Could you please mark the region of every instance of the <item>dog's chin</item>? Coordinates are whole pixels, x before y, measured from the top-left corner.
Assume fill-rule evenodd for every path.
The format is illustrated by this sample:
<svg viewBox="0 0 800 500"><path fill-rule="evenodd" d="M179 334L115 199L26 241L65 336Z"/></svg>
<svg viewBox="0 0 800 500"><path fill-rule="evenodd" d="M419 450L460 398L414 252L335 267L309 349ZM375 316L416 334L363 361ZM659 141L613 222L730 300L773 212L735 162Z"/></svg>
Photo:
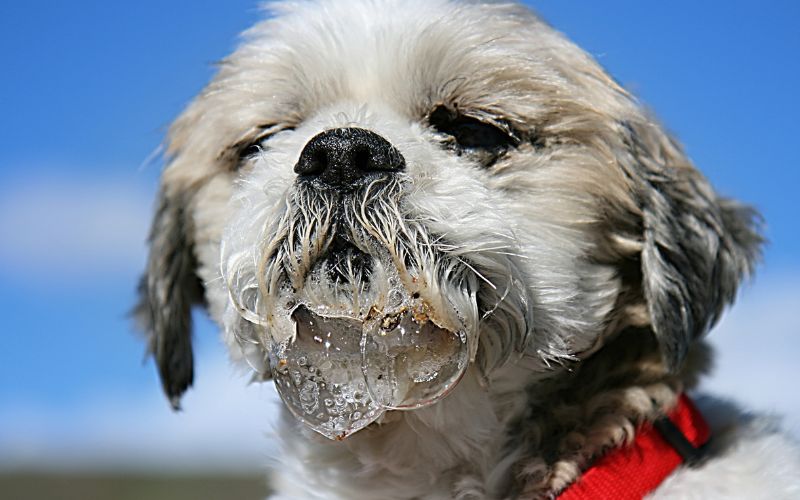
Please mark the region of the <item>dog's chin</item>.
<svg viewBox="0 0 800 500"><path fill-rule="evenodd" d="M377 420L388 410L411 410L431 404L441 399L456 385L466 370L470 357L469 336L458 311L451 306L445 309L440 304L452 302L445 297L429 298L421 287L411 291L387 256L368 253L345 241L334 239L328 251L312 268L298 292L286 286L272 315L274 328L289 330L271 332L272 342L269 351L269 363L279 394L292 413L313 430L331 439L341 440Z"/></svg>

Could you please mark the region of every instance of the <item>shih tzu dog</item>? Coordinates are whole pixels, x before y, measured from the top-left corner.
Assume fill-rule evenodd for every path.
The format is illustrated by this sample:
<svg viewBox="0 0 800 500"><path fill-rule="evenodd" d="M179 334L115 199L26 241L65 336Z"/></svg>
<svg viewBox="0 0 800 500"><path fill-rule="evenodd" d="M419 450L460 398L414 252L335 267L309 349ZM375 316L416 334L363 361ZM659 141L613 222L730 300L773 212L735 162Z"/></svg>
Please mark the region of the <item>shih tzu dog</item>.
<svg viewBox="0 0 800 500"><path fill-rule="evenodd" d="M222 63L217 76L173 124L137 314L149 338L166 394L175 408L193 380L190 309L200 303L220 326L234 360L249 364L259 380L272 379L284 403L281 453L270 480L276 499L614 498L787 498L800 493L798 452L777 429L710 399L693 402L686 395L709 364L709 351L701 340L752 270L761 242L754 210L717 195L671 137L594 60L523 7L505 3L438 0L323 0L273 4L271 17L248 31L240 48Z"/></svg>

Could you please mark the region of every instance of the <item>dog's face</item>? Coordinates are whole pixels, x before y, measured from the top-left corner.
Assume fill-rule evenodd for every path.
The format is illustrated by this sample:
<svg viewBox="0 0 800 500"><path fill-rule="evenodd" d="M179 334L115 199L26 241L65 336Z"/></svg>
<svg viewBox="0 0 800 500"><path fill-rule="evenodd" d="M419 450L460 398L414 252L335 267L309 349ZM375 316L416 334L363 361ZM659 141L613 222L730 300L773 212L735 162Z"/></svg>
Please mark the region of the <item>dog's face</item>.
<svg viewBox="0 0 800 500"><path fill-rule="evenodd" d="M469 371L488 380L507 364L524 363L535 373L589 356L610 337L631 327L658 338L666 369L677 370L692 340L709 328L756 257L759 240L748 209L717 197L677 146L591 58L520 6L386 0L275 6L277 17L252 28L242 46L223 63L216 78L175 123L171 132L170 163L163 176L162 195L151 238L151 255L140 308L167 393L175 405L192 380L189 307L205 301L235 356L245 359L263 378L271 374L286 404L299 419L327 437L340 438L371 423L388 409L412 409L437 402Z"/></svg>

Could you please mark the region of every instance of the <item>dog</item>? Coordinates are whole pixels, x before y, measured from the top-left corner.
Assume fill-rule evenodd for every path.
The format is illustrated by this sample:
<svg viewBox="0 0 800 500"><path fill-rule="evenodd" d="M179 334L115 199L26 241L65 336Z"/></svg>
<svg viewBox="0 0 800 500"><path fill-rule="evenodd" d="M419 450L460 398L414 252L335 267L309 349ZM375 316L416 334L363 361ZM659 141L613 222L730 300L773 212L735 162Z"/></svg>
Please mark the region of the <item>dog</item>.
<svg viewBox="0 0 800 500"><path fill-rule="evenodd" d="M272 379L283 400L279 455L269 481L278 499L667 498L797 498L800 493L800 452L776 426L715 399L687 397L712 359L703 338L754 267L760 252L759 215L750 207L717 195L670 135L589 56L521 5L441 0L322 0L271 4L272 15L247 32L240 47L220 65L217 76L173 123L136 315L149 340L166 395L174 408L193 380L190 308L201 304L219 325L234 362L248 365L258 381ZM651 457L640 444L649 438L667 450ZM647 465L666 461L675 463L654 476Z"/></svg>

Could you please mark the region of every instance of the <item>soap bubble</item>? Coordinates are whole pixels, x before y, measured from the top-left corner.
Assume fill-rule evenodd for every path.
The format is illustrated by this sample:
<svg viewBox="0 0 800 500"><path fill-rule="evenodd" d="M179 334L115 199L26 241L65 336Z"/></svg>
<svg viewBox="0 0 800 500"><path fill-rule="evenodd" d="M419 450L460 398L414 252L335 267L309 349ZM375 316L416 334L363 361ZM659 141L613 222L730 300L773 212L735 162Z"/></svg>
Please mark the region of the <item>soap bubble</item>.
<svg viewBox="0 0 800 500"><path fill-rule="evenodd" d="M271 354L270 361L273 375L279 394L289 409L295 416L317 432L331 439L339 440L368 425L385 411L364 395L366 389L361 368L360 342L362 330L360 321L343 318L325 318L314 314L300 305L292 314L296 329L291 339L276 345Z"/></svg>
<svg viewBox="0 0 800 500"><path fill-rule="evenodd" d="M410 410L430 404L445 396L463 376L468 364L468 349L465 334L441 328L428 318L423 303L416 298L416 303L407 302L394 313L376 315L365 321L351 318L322 316L301 305L290 313L296 331L284 342L275 343L270 358L273 376L280 396L293 414L314 430L331 439L340 440L375 421L387 410Z"/></svg>
<svg viewBox="0 0 800 500"><path fill-rule="evenodd" d="M371 396L379 406L389 409L415 409L432 403L444 396L453 388L466 371L469 354L465 336L439 327L422 313L419 305L416 309L406 308L395 314L385 316L364 329L361 346L363 373Z"/></svg>

